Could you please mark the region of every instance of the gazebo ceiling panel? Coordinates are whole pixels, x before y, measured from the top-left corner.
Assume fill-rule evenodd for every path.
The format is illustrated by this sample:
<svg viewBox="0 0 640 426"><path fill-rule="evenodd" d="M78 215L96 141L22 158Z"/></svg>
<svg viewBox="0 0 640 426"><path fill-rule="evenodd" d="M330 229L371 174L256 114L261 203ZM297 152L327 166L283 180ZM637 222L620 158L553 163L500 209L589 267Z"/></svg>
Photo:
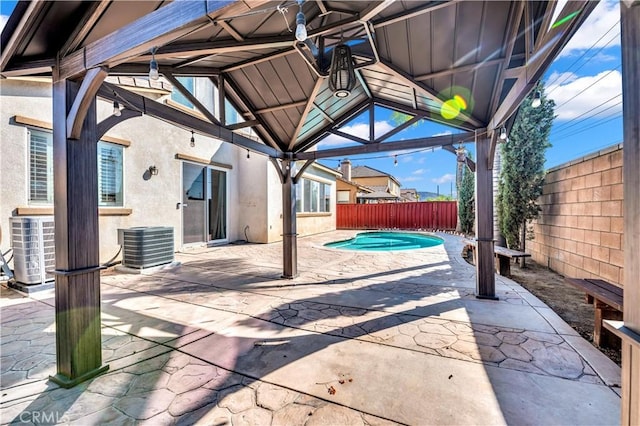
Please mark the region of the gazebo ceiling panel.
<svg viewBox="0 0 640 426"><path fill-rule="evenodd" d="M458 93L473 107L461 110L455 125L469 129L485 127L497 119L503 122L533 85L530 76L539 76L541 60L548 63L548 51L558 54L557 39L563 44L593 9L592 3L568 2L566 13L586 11L558 31L559 38L546 40L545 50L541 48L542 27L549 28L554 6L546 1L321 1L307 1L303 3L310 43L297 51L293 32L298 5L292 2L254 0L225 2L153 1L106 1L88 2L70 0L62 2L19 3L3 30L3 50L0 71L5 75L51 75L51 66L59 62L61 78L78 78L91 67L106 66L119 75L143 75L150 59L150 50L156 46L159 67L176 75L222 75L229 84L229 95L246 118L257 117L260 136L283 149L299 143L318 140L322 133L347 120L347 115L366 107L367 98L440 121L442 104ZM327 87L326 75L331 53L327 51L322 63L310 53L317 47L331 47L343 37L358 37L351 41L360 78L349 98L336 99ZM512 81L504 78L505 69L523 65L523 70L511 70ZM277 9L282 5L288 9L283 14ZM532 59L525 55L525 41ZM502 99L509 105L500 107Z"/></svg>
<svg viewBox="0 0 640 426"><path fill-rule="evenodd" d="M309 112L295 142L305 141L316 129L321 128L330 124L352 108L366 100L367 96L362 86L358 84L352 91L350 96L346 99L342 99L336 98L328 87L328 82L324 80L314 101L314 105Z"/></svg>
<svg viewBox="0 0 640 426"><path fill-rule="evenodd" d="M111 33L121 27L124 22L131 22L150 13L168 3L168 1L139 1L119 0L110 3L100 15L99 21L87 34L83 39L81 45L87 45ZM122 13L124 7L126 10L126 14ZM57 3L66 3L66 1L56 2Z"/></svg>
<svg viewBox="0 0 640 426"><path fill-rule="evenodd" d="M47 2L42 5L42 11L36 20L36 25L41 25L45 21L54 20L59 23L59 27L52 27L44 25L42 30L33 32L19 42L17 51L21 57L46 57L52 51L58 50L65 43L68 29L73 28L86 11L88 5L75 2L63 2Z"/></svg>

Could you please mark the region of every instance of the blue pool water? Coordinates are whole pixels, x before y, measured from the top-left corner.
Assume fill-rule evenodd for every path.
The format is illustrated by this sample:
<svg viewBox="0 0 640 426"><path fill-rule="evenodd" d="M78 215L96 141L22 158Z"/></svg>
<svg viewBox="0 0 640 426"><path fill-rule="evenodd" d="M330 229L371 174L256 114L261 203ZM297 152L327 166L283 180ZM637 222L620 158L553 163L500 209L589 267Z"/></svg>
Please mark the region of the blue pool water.
<svg viewBox="0 0 640 426"><path fill-rule="evenodd" d="M359 233L352 239L333 242L325 244L326 247L348 250L371 251L389 251L417 249L436 246L444 243L443 240L438 237L415 233L395 232L366 232Z"/></svg>

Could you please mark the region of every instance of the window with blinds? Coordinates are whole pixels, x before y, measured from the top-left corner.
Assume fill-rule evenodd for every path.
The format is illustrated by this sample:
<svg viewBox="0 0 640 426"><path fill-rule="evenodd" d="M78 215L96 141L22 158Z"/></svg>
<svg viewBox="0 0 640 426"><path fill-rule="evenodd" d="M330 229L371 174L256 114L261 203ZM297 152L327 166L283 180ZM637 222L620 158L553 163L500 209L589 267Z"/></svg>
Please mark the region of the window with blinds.
<svg viewBox="0 0 640 426"><path fill-rule="evenodd" d="M98 197L100 206L123 206L123 148L124 147L100 141L98 144Z"/></svg>
<svg viewBox="0 0 640 426"><path fill-rule="evenodd" d="M53 204L53 187L52 134L35 130L29 130L30 145L29 152L29 202L36 204Z"/></svg>
<svg viewBox="0 0 640 426"><path fill-rule="evenodd" d="M31 129L29 133L29 204L53 205L53 148L52 133ZM97 148L98 172L98 198L100 206L106 206L123 207L123 146L100 141Z"/></svg>

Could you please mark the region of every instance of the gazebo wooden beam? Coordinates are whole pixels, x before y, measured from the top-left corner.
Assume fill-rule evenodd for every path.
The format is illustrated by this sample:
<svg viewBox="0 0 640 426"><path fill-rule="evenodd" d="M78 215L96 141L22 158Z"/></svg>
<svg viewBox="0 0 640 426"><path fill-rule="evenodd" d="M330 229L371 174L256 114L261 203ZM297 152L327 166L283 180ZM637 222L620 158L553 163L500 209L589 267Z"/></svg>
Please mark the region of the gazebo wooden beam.
<svg viewBox="0 0 640 426"><path fill-rule="evenodd" d="M282 153L273 148L236 133L219 125L201 119L173 108L131 92L109 83L104 82L98 92L98 96L111 100L117 100L133 109L155 118L157 118L187 130L192 130L203 135L221 139L233 144L252 151L264 154L268 156L280 158Z"/></svg>
<svg viewBox="0 0 640 426"><path fill-rule="evenodd" d="M419 138L395 142L377 143L371 143L364 145L307 152L296 154L295 160L318 159L363 154L370 153L396 151L398 150L415 149L437 147L444 145L451 145L467 141L474 138L474 132L465 132L465 133Z"/></svg>
<svg viewBox="0 0 640 426"><path fill-rule="evenodd" d="M568 16L576 12L579 13L573 19L552 29L545 33L541 32L542 41L531 57L531 61L523 67L515 83L509 92L501 102L487 128L491 131L502 125L517 109L522 101L542 76L544 72L595 7L597 6L597 2L568 1L559 16Z"/></svg>
<svg viewBox="0 0 640 426"><path fill-rule="evenodd" d="M92 68L104 65L114 67L130 58L148 53L151 49L165 44L187 34L200 27L211 25L211 20L224 11L230 13L246 11L246 3L228 0L199 2L191 1L178 1L170 3L64 57L60 58L60 68L58 72L60 79L79 75ZM265 1L251 1L251 8L260 7Z"/></svg>

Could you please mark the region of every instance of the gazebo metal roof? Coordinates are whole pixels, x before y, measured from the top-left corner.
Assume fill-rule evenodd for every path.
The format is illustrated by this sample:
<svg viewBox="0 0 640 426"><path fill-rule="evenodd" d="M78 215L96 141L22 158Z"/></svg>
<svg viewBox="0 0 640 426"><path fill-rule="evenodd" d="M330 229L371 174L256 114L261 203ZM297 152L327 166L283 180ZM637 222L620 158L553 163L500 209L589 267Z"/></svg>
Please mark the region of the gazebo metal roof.
<svg viewBox="0 0 640 426"><path fill-rule="evenodd" d="M351 118L378 105L407 113L411 116L440 122L461 129L461 135L403 144L407 147L450 144L474 138L470 131L495 128L505 123L554 57L595 6L594 2L570 1L557 16L573 18L557 26L552 23L555 1L385 1L369 2L307 1L303 3L309 37L306 43L298 43L290 29L295 28L296 2L270 1L144 1L140 2L102 1L19 2L2 35L3 50L0 65L2 75L50 75L55 65L59 77L74 77L96 67L107 67L110 75L147 75L151 50L155 48L160 70L172 83L178 75L208 76L219 86L268 147L276 149L261 152L282 157L282 152L302 153L317 144L328 132L339 132L339 126ZM358 83L347 99L334 98L326 79L332 48L343 39L353 48ZM366 139L340 134L363 145L310 155L299 154L301 159L357 153L361 147L366 152L396 149L384 144L393 134L377 136L373 133ZM442 118L443 103L459 95L467 106L451 119ZM110 90L100 91L101 96L109 97Z"/></svg>

